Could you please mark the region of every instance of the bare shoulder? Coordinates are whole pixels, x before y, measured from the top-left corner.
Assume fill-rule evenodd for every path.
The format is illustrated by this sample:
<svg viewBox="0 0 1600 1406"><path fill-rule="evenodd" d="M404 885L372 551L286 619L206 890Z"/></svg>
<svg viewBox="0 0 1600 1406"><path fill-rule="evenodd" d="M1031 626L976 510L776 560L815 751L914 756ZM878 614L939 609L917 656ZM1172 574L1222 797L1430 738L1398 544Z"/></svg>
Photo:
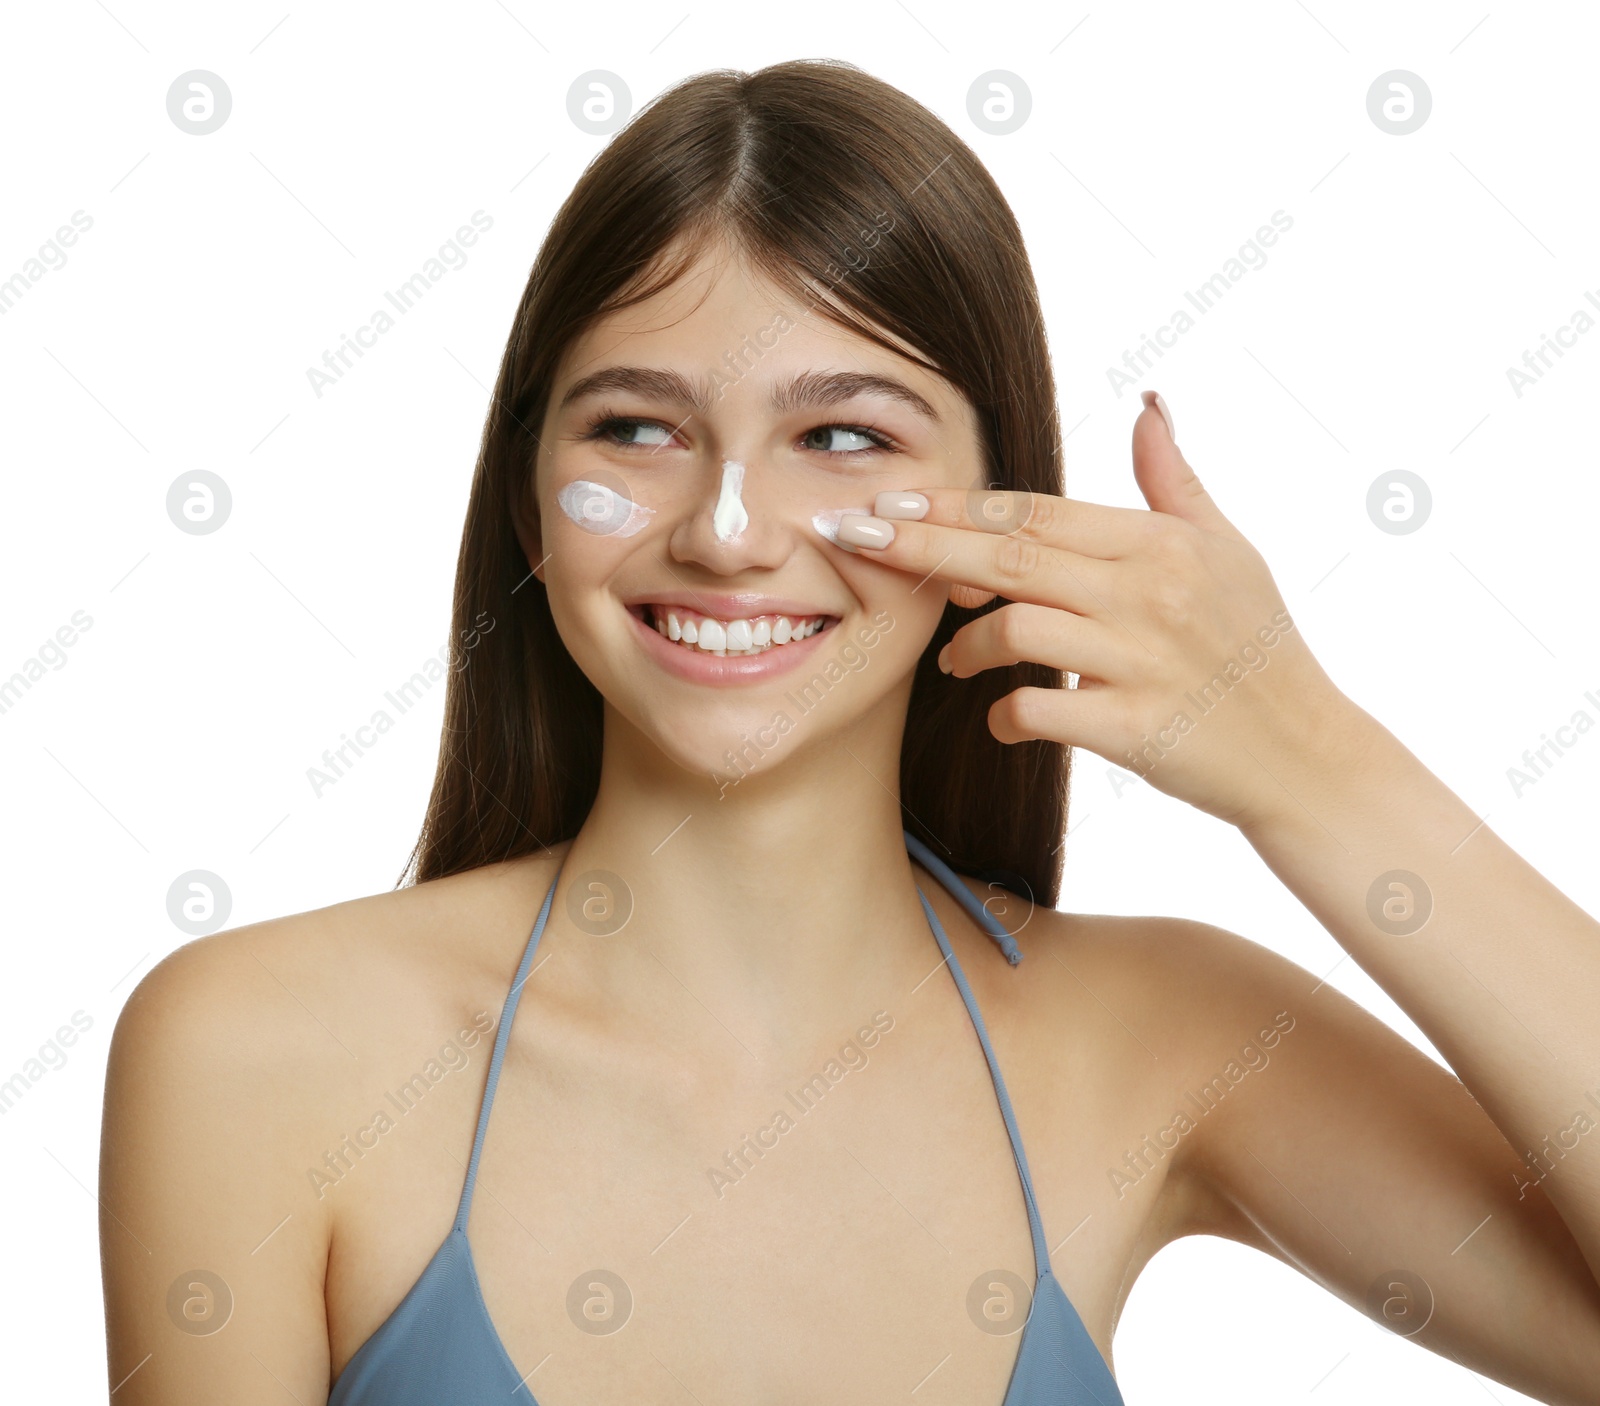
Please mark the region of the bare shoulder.
<svg viewBox="0 0 1600 1406"><path fill-rule="evenodd" d="M112 1071L120 1093L156 1095L168 1076L180 1075L187 1087L225 1073L265 1092L263 1082L276 1086L274 1105L283 1116L315 1111L320 1094L336 1091L345 1075L421 1023L433 1025L505 987L504 961L526 936L529 908L555 871L554 850L446 878L234 929L190 942L165 958L139 984L119 1017L112 1044Z"/></svg>
<svg viewBox="0 0 1600 1406"><path fill-rule="evenodd" d="M1080 1194L1106 1195L1119 1209L1132 1208L1134 1271L1164 1244L1190 1234L1215 1234L1254 1244L1258 1238L1230 1200L1217 1194L1196 1155L1203 1139L1173 1134L1172 1127L1197 1127L1224 1098L1248 1102L1274 1079L1261 1071L1294 1063L1296 1036L1309 1023L1324 1025L1330 1004L1355 1012L1369 1039L1375 1026L1401 1045L1403 1040L1297 964L1251 938L1205 922L1169 916L1120 916L1035 908L969 880L969 885L1016 938L1025 958L1016 968L988 963L985 998L1011 1026L1039 1100L1054 1118L1063 1153L1097 1161L1095 1187L1085 1181Z"/></svg>
<svg viewBox="0 0 1600 1406"><path fill-rule="evenodd" d="M179 1030L192 1039L220 1033L227 1043L264 1052L270 1045L286 1058L320 1058L313 1032L337 1052L343 1035L361 1036L364 1018L444 956L457 963L477 950L484 921L507 896L510 865L497 865L426 884L373 895L200 938L172 952L141 981L121 1014L115 1039L126 1055L133 1044L156 1043ZM337 1013L337 1027L326 1019Z"/></svg>
<svg viewBox="0 0 1600 1406"><path fill-rule="evenodd" d="M333 1230L330 1205L305 1191L306 1167L370 1097L371 1070L388 1067L438 1030L435 1047L483 1008L496 1011L530 920L554 868L548 853L197 939L172 953L140 981L119 1017L109 1053L101 1154L102 1232L113 1382L139 1362L148 1340L179 1341L141 1367L119 1394L123 1400L199 1401L209 1387L263 1380L263 1401L279 1388L255 1363L265 1361L299 1399L320 1399L328 1384L327 1322L323 1288ZM213 1317L231 1330L214 1338L205 1327Z"/></svg>

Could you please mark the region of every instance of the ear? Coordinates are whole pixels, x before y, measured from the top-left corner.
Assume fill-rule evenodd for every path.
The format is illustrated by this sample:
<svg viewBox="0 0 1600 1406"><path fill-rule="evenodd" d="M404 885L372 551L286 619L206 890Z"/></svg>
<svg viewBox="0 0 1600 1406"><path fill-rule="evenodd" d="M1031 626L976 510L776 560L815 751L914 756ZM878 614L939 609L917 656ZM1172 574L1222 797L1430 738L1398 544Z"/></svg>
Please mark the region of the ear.
<svg viewBox="0 0 1600 1406"><path fill-rule="evenodd" d="M536 472L531 466L512 483L508 505L519 545L535 577L543 583L543 566L542 535L536 497Z"/></svg>

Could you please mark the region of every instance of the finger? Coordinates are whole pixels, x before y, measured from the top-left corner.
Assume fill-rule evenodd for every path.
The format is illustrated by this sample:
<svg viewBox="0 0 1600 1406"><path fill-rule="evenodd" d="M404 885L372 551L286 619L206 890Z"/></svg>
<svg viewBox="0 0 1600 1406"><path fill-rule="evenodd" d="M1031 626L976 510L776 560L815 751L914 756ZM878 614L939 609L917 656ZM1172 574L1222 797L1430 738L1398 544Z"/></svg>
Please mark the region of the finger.
<svg viewBox="0 0 1600 1406"><path fill-rule="evenodd" d="M988 533L1016 535L1087 557L1110 560L1130 555L1137 549L1149 519L1147 510L1110 507L1043 493L993 489L926 489L919 492L885 492L878 494L874 515L898 520L913 519L940 526L969 528Z"/></svg>
<svg viewBox="0 0 1600 1406"><path fill-rule="evenodd" d="M1112 702L1113 690L1054 689L1026 686L1010 692L990 706L987 716L988 727L997 740L1008 745L1029 740L1047 740L1085 748L1104 756L1116 750L1116 721Z"/></svg>
<svg viewBox="0 0 1600 1406"><path fill-rule="evenodd" d="M1062 610L1025 603L1011 603L961 627L939 653L939 668L960 678L1026 661L1106 681L1116 673L1122 656L1117 643L1100 624Z"/></svg>
<svg viewBox="0 0 1600 1406"><path fill-rule="evenodd" d="M960 608L970 610L977 609L987 604L996 597L993 591L986 591L957 583L950 586L949 593L950 602Z"/></svg>
<svg viewBox="0 0 1600 1406"><path fill-rule="evenodd" d="M1142 393L1145 408L1135 420L1132 447L1134 476L1151 509L1184 519L1199 528L1243 542L1245 538L1221 512L1175 443L1169 410L1157 392L1148 390Z"/></svg>
<svg viewBox="0 0 1600 1406"><path fill-rule="evenodd" d="M845 514L836 528L838 541L858 548L856 558L878 561L919 578L917 589L930 578L976 588L1012 600L1064 608L1096 619L1109 612L1103 601L1109 587L1107 572L1112 564L1045 545L1020 536L1002 535L908 520L895 521L859 514Z"/></svg>

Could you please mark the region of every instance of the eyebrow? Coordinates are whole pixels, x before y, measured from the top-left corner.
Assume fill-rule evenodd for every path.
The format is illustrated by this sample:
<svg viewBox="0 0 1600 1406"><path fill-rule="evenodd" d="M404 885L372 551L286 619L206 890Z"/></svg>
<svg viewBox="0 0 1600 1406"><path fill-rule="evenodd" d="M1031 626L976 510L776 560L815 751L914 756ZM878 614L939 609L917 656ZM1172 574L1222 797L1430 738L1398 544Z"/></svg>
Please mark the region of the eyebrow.
<svg viewBox="0 0 1600 1406"><path fill-rule="evenodd" d="M911 387L893 377L870 373L835 371L801 373L774 386L768 405L775 412L784 413L803 408L827 408L861 395L876 395L898 402L937 426L941 420L931 404ZM686 405L703 416L708 415L716 397L712 395L708 381L693 380L674 370L629 366L610 366L578 380L567 389L558 408L563 409L580 398L612 391L625 391Z"/></svg>

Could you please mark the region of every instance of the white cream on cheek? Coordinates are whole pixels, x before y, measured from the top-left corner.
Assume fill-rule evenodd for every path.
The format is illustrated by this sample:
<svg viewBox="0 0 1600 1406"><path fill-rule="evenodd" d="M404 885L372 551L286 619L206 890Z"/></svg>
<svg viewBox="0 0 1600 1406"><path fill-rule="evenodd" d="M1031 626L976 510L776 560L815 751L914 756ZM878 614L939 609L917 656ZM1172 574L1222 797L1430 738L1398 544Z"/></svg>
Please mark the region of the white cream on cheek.
<svg viewBox="0 0 1600 1406"><path fill-rule="evenodd" d="M741 498L745 467L736 461L724 462L717 503L713 513L713 530L719 542L726 544L734 543L749 524L749 517Z"/></svg>
<svg viewBox="0 0 1600 1406"><path fill-rule="evenodd" d="M564 486L557 494L558 504L571 521L584 530L597 535L631 536L641 530L653 514L653 510L635 503L606 485L579 478Z"/></svg>
<svg viewBox="0 0 1600 1406"><path fill-rule="evenodd" d="M874 508L870 505L859 507L825 509L813 515L811 521L818 533L837 545L844 546L836 541L841 518L846 514L872 516Z"/></svg>

